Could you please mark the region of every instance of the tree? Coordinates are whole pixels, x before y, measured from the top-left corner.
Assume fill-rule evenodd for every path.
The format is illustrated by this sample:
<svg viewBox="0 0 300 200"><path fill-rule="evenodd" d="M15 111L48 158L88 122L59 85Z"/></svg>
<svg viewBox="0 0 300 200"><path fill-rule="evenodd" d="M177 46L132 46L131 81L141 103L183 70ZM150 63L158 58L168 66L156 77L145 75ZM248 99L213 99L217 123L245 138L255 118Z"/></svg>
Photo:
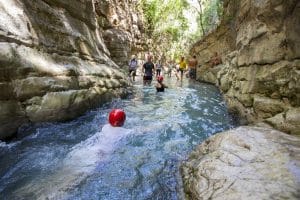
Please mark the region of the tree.
<svg viewBox="0 0 300 200"><path fill-rule="evenodd" d="M200 26L202 33L202 35L205 35L205 32L203 22L203 4L202 0L197 0L198 6L197 4L197 8L196 6L192 6L192 7L198 14Z"/></svg>
<svg viewBox="0 0 300 200"><path fill-rule="evenodd" d="M147 25L146 28L148 34L156 45L155 49L162 51L162 54L168 56L168 57L174 55L174 48L178 51L182 51L182 47L180 50L178 43L182 42L185 35L185 31L188 29L187 20L182 13L188 8L189 5L186 0L141 0L139 5L145 16Z"/></svg>
<svg viewBox="0 0 300 200"><path fill-rule="evenodd" d="M199 27L201 30L202 36L203 36L208 32L215 28L219 24L221 15L222 15L223 1L221 0L197 0L197 6L192 6L193 9L198 13L198 17Z"/></svg>
<svg viewBox="0 0 300 200"><path fill-rule="evenodd" d="M146 26L146 32L152 40L154 45L152 50L155 52L159 52L163 58L165 56L174 58L174 56L183 54L188 51L190 45L211 30L214 29L219 22L222 4L222 0L197 0L197 5L192 5L189 0L140 0L139 3L140 10L144 13ZM191 11L191 9L197 12L198 26L196 32L190 32L189 23L185 13Z"/></svg>

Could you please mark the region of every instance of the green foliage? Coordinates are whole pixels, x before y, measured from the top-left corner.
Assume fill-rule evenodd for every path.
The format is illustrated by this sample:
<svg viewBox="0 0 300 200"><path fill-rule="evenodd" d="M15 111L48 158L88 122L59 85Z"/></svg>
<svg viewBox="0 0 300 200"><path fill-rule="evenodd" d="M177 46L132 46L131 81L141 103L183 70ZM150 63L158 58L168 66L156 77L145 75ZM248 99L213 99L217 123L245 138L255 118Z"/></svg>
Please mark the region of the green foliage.
<svg viewBox="0 0 300 200"><path fill-rule="evenodd" d="M196 12L191 7L189 0L140 0L138 5L144 14L146 25L146 32L150 38L152 38L154 45L151 50L158 52L158 54L164 54L164 56L171 57L173 58L185 54L188 50L190 45L199 39L203 34L201 23L203 27L205 34L216 27L222 14L222 0L197 0L202 3L202 11L197 10L198 16L194 16L197 18L198 26L197 30L193 32L190 31L188 20L184 14L184 12ZM202 18L202 24L200 21Z"/></svg>
<svg viewBox="0 0 300 200"><path fill-rule="evenodd" d="M187 9L189 5L186 0L141 0L139 3L140 8L143 10L144 15L146 19L147 27L146 27L148 35L153 39L155 44L159 44L159 49L167 56L172 56L169 54L174 54L173 49L180 49L178 45L182 40L185 31L189 28L188 26L187 19L183 16L183 11Z"/></svg>
<svg viewBox="0 0 300 200"><path fill-rule="evenodd" d="M198 0L198 2L202 4L203 10L199 11L199 14L197 19L199 28L200 28L201 24L200 12L202 12L202 22L204 33L204 34L207 33L216 28L220 21L220 19L223 13L223 0L204 0L200 1Z"/></svg>
<svg viewBox="0 0 300 200"><path fill-rule="evenodd" d="M219 12L220 14L222 11L222 4L220 0L213 0L208 2L206 6L203 14L204 16L204 25L206 30L208 30L205 32L208 32L213 29L217 26L220 20Z"/></svg>
<svg viewBox="0 0 300 200"><path fill-rule="evenodd" d="M217 14L220 19L223 15L223 0L218 0L216 3L217 7L216 11L217 9Z"/></svg>

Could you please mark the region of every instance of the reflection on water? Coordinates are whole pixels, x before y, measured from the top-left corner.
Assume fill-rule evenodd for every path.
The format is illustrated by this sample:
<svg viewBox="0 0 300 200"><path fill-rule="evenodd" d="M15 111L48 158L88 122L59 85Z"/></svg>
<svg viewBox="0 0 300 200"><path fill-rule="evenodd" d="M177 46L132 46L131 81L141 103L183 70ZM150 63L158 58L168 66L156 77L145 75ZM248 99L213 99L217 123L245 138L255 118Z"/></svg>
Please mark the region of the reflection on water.
<svg viewBox="0 0 300 200"><path fill-rule="evenodd" d="M9 143L0 143L0 199L141 199L178 199L179 181L178 166L181 160L185 159L193 147L214 133L231 128L233 125L221 96L215 87L205 84L190 84L186 80L182 83L166 78L166 84L170 87L163 93L157 93L153 86L142 86L140 79L135 84L135 92L131 98L123 100L117 100L105 106L93 111L73 121L65 123L47 123L31 126L22 131L31 134L17 141ZM107 126L107 113L114 107L123 108L128 116L124 127L118 130Z"/></svg>

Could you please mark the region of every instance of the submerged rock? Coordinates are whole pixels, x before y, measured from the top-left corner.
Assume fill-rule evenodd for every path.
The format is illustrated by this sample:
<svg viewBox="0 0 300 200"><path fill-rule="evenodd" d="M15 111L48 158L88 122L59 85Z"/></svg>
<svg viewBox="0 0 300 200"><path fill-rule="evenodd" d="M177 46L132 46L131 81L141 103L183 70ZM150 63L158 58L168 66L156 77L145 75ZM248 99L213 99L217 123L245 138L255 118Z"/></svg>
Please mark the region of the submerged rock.
<svg viewBox="0 0 300 200"><path fill-rule="evenodd" d="M190 155L187 161L181 167L185 195L186 199L300 199L300 138L283 133L269 128L243 126L232 130L223 132L213 136L201 144Z"/></svg>

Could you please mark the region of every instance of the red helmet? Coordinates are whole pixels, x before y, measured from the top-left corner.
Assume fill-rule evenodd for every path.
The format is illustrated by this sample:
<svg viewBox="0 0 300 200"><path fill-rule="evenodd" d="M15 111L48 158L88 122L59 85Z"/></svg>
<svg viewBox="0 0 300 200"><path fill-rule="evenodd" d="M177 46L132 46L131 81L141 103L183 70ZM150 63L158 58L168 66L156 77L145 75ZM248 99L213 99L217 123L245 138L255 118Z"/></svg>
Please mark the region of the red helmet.
<svg viewBox="0 0 300 200"><path fill-rule="evenodd" d="M124 111L120 109L113 109L109 114L109 122L111 125L111 126L115 127L119 127L123 126L126 119L126 115Z"/></svg>
<svg viewBox="0 0 300 200"><path fill-rule="evenodd" d="M157 81L162 82L163 80L163 76L158 76L157 79Z"/></svg>

